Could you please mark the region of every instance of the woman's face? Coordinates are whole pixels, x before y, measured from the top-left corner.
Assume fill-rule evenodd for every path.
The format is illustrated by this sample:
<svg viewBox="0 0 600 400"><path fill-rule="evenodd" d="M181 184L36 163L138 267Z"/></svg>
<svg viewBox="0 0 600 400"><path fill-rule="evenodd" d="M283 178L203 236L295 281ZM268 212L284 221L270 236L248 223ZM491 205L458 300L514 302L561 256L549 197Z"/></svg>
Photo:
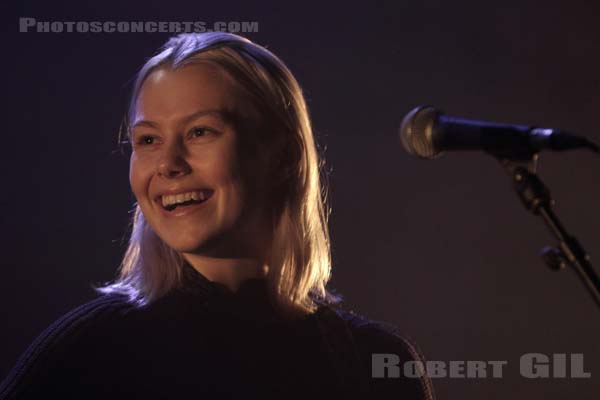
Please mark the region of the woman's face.
<svg viewBox="0 0 600 400"><path fill-rule="evenodd" d="M264 245L266 226L264 192L265 174L262 161L249 158L240 145L240 135L253 132L236 132L240 116L250 114L250 105L243 101L234 83L220 70L210 65L187 65L177 70L159 69L151 73L142 85L137 101L132 127L133 150L130 162L130 183L142 212L156 234L173 249L184 254L189 253L226 257L254 255L258 247Z"/></svg>

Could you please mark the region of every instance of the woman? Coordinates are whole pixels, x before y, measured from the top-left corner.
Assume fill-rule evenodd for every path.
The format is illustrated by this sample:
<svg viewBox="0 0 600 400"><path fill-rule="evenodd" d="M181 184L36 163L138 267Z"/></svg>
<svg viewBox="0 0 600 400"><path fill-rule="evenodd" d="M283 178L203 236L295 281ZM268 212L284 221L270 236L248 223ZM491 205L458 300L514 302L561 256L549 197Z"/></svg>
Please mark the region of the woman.
<svg viewBox="0 0 600 400"><path fill-rule="evenodd" d="M130 240L117 281L98 289L104 295L74 310L53 324L33 343L0 388L1 398L184 398L194 395L200 398L259 398L272 395L296 398L316 397L373 397L393 394L407 398L433 398L430 382L426 377L373 378L371 360L375 353L396 354L401 362L421 359L416 349L386 324L372 322L341 309L336 298L325 289L330 276L330 255L327 222L319 175L319 162L306 107L299 85L284 64L274 54L242 37L226 33L182 34L171 39L140 71L132 92L127 122L127 135L132 147L129 179L137 201Z"/></svg>

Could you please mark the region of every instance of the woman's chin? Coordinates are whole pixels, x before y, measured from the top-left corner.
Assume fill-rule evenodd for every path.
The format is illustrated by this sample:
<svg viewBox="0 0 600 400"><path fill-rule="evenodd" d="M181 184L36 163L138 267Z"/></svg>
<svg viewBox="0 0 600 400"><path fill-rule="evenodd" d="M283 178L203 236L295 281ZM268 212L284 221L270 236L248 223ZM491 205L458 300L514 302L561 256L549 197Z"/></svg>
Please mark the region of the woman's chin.
<svg viewBox="0 0 600 400"><path fill-rule="evenodd" d="M197 238L193 240L186 238L166 240L167 245L175 251L182 254L210 255L217 246L218 239L212 238L206 238Z"/></svg>
<svg viewBox="0 0 600 400"><path fill-rule="evenodd" d="M179 242L171 244L167 243L173 250L179 253L186 254L201 254L206 246L203 246L203 242L189 243L183 243Z"/></svg>

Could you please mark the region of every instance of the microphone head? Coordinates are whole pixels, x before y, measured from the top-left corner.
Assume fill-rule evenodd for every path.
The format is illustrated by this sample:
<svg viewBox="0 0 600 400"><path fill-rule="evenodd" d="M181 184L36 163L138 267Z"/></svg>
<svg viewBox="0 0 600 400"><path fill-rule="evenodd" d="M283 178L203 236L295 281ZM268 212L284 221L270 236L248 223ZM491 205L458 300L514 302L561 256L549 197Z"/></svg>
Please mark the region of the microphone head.
<svg viewBox="0 0 600 400"><path fill-rule="evenodd" d="M432 159L438 156L442 152L436 148L434 141L434 134L438 118L442 113L431 106L419 106L410 111L403 119L399 130L401 142L406 151L418 157L425 159Z"/></svg>

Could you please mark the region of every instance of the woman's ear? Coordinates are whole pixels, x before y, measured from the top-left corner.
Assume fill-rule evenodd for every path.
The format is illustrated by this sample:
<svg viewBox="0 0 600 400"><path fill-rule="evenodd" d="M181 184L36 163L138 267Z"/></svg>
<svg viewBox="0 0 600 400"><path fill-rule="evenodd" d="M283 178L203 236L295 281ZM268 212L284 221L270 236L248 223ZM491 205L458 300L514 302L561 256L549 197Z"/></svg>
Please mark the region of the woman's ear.
<svg viewBox="0 0 600 400"><path fill-rule="evenodd" d="M255 171L266 177L266 188L280 187L283 183L287 182L292 175L297 163L295 155L297 152L293 143L290 143L290 137L284 132L282 132L282 126L273 121L265 121L257 111L241 119L239 126L241 132L248 132L243 137L245 142L246 152L254 158L251 162Z"/></svg>
<svg viewBox="0 0 600 400"><path fill-rule="evenodd" d="M276 146L274 146L273 151L269 159L269 174L272 178L272 186L278 186L289 181L289 179L293 177L297 168L297 162L295 153L293 146L290 144L282 141Z"/></svg>

